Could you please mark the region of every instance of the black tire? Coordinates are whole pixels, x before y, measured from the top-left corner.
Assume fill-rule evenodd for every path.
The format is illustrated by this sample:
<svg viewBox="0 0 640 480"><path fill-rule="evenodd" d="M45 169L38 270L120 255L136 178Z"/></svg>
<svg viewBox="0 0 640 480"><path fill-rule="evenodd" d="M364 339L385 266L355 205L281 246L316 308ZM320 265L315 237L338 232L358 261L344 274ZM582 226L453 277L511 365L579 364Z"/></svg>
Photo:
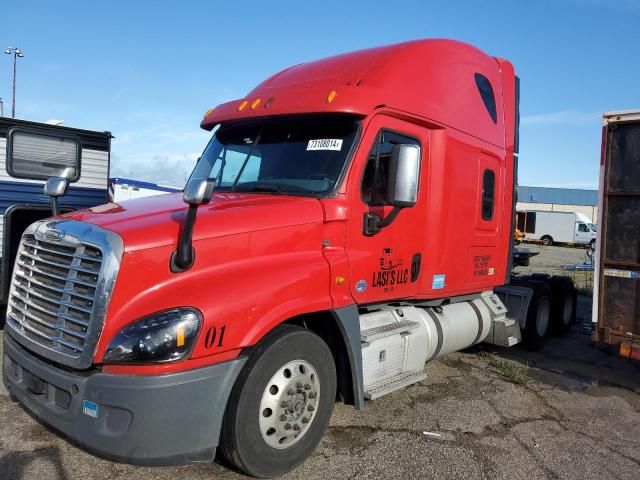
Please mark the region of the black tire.
<svg viewBox="0 0 640 480"><path fill-rule="evenodd" d="M560 336L567 333L576 320L576 315L577 293L571 278L563 276L553 276L549 283L552 292L551 313L550 333L555 336Z"/></svg>
<svg viewBox="0 0 640 480"><path fill-rule="evenodd" d="M589 244L589 249L593 251L595 250L596 246L596 240L594 239L592 239Z"/></svg>
<svg viewBox="0 0 640 480"><path fill-rule="evenodd" d="M551 277L550 275L543 273L536 272L536 273L531 274L530 279L533 280L543 282L545 283L550 281Z"/></svg>
<svg viewBox="0 0 640 480"><path fill-rule="evenodd" d="M543 246L552 246L553 244L553 238L547 235L546 235L541 238Z"/></svg>
<svg viewBox="0 0 640 480"><path fill-rule="evenodd" d="M527 314L525 328L523 334L523 345L529 350L539 350L544 344L549 331L551 299L551 289L546 283L538 282L531 282L529 287L533 289L533 293Z"/></svg>
<svg viewBox="0 0 640 480"><path fill-rule="evenodd" d="M282 325L273 330L252 352L231 393L223 422L219 451L223 460L237 469L249 475L260 478L272 478L287 473L305 461L313 452L319 443L327 427L334 406L336 391L336 372L332 354L325 342L316 334L300 327L289 325ZM303 429L299 439L293 437L293 432L288 439L297 442L288 447L275 448L267 443L261 431L262 402L267 395L267 389L279 373L287 371L286 366L296 360L301 360L311 365L317 374L318 388L317 403L314 408L311 420ZM283 412L268 412L276 419L288 412L283 407ZM308 411L303 407L302 412Z"/></svg>

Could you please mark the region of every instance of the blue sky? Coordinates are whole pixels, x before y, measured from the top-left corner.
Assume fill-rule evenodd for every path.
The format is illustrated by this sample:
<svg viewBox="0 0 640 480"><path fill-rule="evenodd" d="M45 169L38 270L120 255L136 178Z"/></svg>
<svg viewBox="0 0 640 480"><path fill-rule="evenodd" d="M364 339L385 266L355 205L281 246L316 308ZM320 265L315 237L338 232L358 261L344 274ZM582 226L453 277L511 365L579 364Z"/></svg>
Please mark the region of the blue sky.
<svg viewBox="0 0 640 480"><path fill-rule="evenodd" d="M264 78L290 65L361 48L420 38L443 37L467 41L493 55L511 59L522 81L520 184L591 188L597 187L601 112L640 107L640 0L438 1L243 1L223 2L203 1L161 2L110 1L106 2L3 0L0 22L0 47L19 46L25 54L18 67L17 117L35 120L63 119L67 126L110 131L114 134L112 175L126 176L180 186L210 135L198 128L203 112L215 104L241 97ZM0 97L4 98L5 114L10 112L11 82L11 58L4 54L0 58Z"/></svg>

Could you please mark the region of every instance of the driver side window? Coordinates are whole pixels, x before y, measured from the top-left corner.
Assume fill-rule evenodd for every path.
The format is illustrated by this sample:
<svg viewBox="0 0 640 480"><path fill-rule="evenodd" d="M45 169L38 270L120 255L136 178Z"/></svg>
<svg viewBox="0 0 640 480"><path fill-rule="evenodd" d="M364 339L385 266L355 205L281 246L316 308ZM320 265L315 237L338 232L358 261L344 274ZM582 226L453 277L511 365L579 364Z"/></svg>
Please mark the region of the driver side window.
<svg viewBox="0 0 640 480"><path fill-rule="evenodd" d="M589 230L586 224L582 223L578 224L578 231L581 232L589 232Z"/></svg>
<svg viewBox="0 0 640 480"><path fill-rule="evenodd" d="M363 201L369 205L376 205L378 206L387 204L385 197L387 189L390 158L393 147L398 144L412 144L420 146L420 142L417 139L389 131L383 130L379 132L375 142L369 154L362 181L361 193Z"/></svg>

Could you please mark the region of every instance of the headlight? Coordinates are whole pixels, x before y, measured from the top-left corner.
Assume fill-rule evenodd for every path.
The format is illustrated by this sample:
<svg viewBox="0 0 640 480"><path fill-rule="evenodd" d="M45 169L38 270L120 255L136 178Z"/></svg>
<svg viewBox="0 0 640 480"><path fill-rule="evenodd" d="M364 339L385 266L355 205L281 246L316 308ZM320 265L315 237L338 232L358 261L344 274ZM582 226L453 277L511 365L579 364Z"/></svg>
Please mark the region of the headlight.
<svg viewBox="0 0 640 480"><path fill-rule="evenodd" d="M193 308L177 308L172 310L162 311L137 321L123 329L111 342L104 356L104 363L115 363L168 362L184 358L192 351L201 323L201 314Z"/></svg>

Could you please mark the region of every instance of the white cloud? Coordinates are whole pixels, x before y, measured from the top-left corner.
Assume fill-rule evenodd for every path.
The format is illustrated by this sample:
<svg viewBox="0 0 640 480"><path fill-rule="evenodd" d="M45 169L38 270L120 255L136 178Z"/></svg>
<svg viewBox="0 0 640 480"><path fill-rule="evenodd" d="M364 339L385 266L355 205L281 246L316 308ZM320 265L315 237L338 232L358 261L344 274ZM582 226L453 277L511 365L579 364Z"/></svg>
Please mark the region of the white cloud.
<svg viewBox="0 0 640 480"><path fill-rule="evenodd" d="M575 126L580 125L584 125L597 124L601 118L602 112L585 112L570 110L563 111L560 111L529 115L525 115L521 117L521 124L526 125L571 125Z"/></svg>
<svg viewBox="0 0 640 480"><path fill-rule="evenodd" d="M185 180L191 172L199 155L198 153L189 153L187 154L141 154L127 155L125 159L116 154L112 154L112 159L110 177L120 177L151 182L181 188L184 186Z"/></svg>

